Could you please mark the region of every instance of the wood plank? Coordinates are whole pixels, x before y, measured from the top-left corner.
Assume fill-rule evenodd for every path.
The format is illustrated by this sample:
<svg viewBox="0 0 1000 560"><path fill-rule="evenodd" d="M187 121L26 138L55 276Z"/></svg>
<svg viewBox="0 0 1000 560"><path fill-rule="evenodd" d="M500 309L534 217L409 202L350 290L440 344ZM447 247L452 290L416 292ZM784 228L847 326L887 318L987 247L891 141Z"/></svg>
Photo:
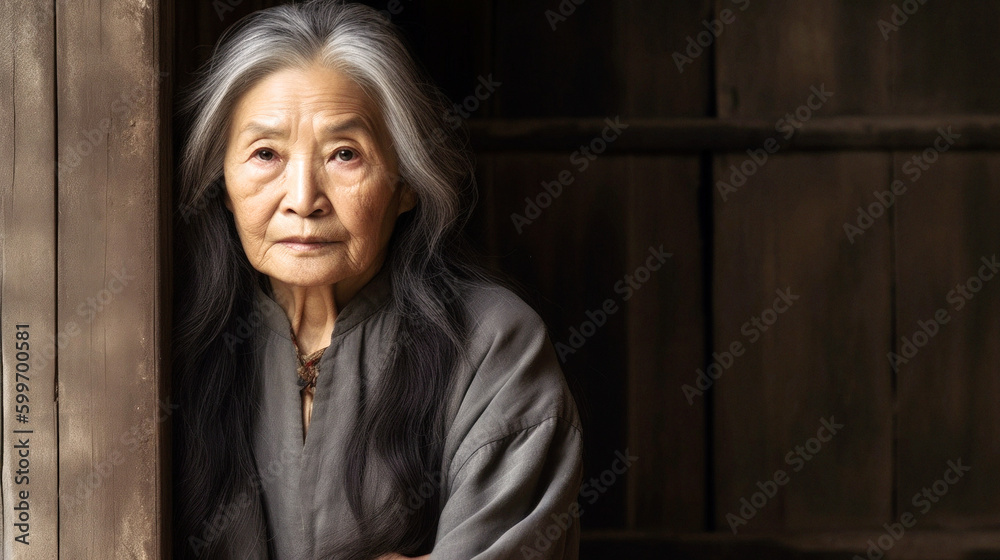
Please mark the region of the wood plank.
<svg viewBox="0 0 1000 560"><path fill-rule="evenodd" d="M706 0L688 0L666 3L649 0L621 3L576 3L549 1L541 3L495 3L496 75L504 84L497 93L498 115L514 118L564 116L582 117L620 113L632 116L705 116L708 104L707 87L710 66L703 60L680 74L669 56L663 56L664 50L675 48L686 34L700 30L700 19L709 13ZM660 99L654 103L647 101L654 92ZM584 64L568 63L583 60Z"/></svg>
<svg viewBox="0 0 1000 560"><path fill-rule="evenodd" d="M164 359L161 328L160 193L161 105L160 11L162 3L136 0L106 0L102 2L59 2L57 15L58 149L62 169L59 175L58 270L57 302L60 316L77 322L81 331L60 354L60 486L70 492L81 487L90 491L60 496L60 554L68 558L160 558L164 551L162 534L163 499L159 465L164 456L161 433L169 408L160 390Z"/></svg>
<svg viewBox="0 0 1000 560"><path fill-rule="evenodd" d="M919 512L922 526L947 528L995 526L1000 520L995 504L1000 500L1000 485L993 474L1000 466L1000 418L993 398L1000 389L995 365L1000 358L1000 282L989 265L1000 257L1000 225L995 218L1000 210L1000 194L995 187L1000 179L1000 154L937 153L932 151L919 169L912 160L925 154L902 152L896 155L894 171L907 188L895 204L897 262L897 336L892 350L906 359L898 370L899 418L898 510ZM955 484L938 484L937 492L947 491L946 496L916 497L924 488L931 487L949 470L949 462L959 462L973 469L960 478L950 475Z"/></svg>
<svg viewBox="0 0 1000 560"><path fill-rule="evenodd" d="M735 527L740 535L762 532L836 528L873 528L890 519L892 490L892 391L890 371L883 355L891 340L891 277L889 221L879 219L852 245L845 236L844 223L857 217L855 209L872 201L872 191L889 185L888 157L880 154L775 154L726 200L715 200L714 344L722 374L711 385L715 393L716 525L723 533ZM746 158L719 155L715 165L716 180L730 177L732 165L741 166ZM825 444L816 439L822 425L831 418L845 426ZM771 498L763 495L758 483L771 488L779 470L788 476ZM786 304L777 292L786 291L800 299ZM738 356L722 356L736 344ZM743 506L743 500L756 500L757 507ZM732 522L739 515L746 523Z"/></svg>
<svg viewBox="0 0 1000 560"><path fill-rule="evenodd" d="M667 529L677 531L699 531L705 529L706 491L706 449L705 399L687 404L677 389L703 364L706 320L704 304L706 243L700 205L700 165L698 157L627 157L625 174L622 178L626 188L628 216L626 220L628 273L640 281L646 273L639 269L647 264L662 269L650 272L650 277L625 304L628 335L628 407L629 451L640 458L629 470L629 508L627 526L639 529ZM673 254L663 265L650 257L661 248Z"/></svg>
<svg viewBox="0 0 1000 560"><path fill-rule="evenodd" d="M885 28L892 53L892 72L884 78L891 81L892 112L916 114L932 112L962 114L995 114L1000 112L1000 98L996 94L1000 86L1000 74L983 70L1000 66L1000 38L995 25L1000 7L994 2L924 2L914 11L909 4L905 13L897 14L890 5L903 2L892 2L879 10L880 19L892 25ZM941 38L958 38L962 40L941 40ZM894 26L892 19L903 24Z"/></svg>
<svg viewBox="0 0 1000 560"><path fill-rule="evenodd" d="M495 12L495 70L496 78L503 83L496 93L496 104L500 115L505 117L578 116L600 114L613 109L614 100L610 88L605 87L607 76L614 75L614 60L608 49L592 49L593 37L606 36L609 22L613 16L612 5L604 3L569 4L575 9L569 17L558 15L566 21L555 20L555 30L546 15L546 11L557 7L557 2L531 3L498 3ZM578 60L586 52L587 64L566 64L571 60Z"/></svg>
<svg viewBox="0 0 1000 560"><path fill-rule="evenodd" d="M705 401L666 407L665 403L679 403L676 390L687 374L701 364L705 346L705 260L707 256L701 211L699 156L622 158L625 168L616 191L626 198L626 218L619 226L625 229L625 271L640 287L623 302L627 335L628 367L627 371L628 453L640 457L627 473L628 491L627 527L695 531L704 529L706 505L706 448ZM595 44L610 45L614 72L603 77L612 82L604 85L614 98L609 107L591 107L590 115L604 113L629 125L609 147L609 154L617 154L622 142L631 141L634 121L641 118L700 117L713 113L711 78L714 67L710 53L678 69L669 52L684 49L684 38L699 33L712 11L712 0L687 0L668 3L646 0L614 3L613 17L604 29L577 46L589 58L604 50ZM571 146L589 145L608 124L604 118L586 138ZM661 250L673 254L663 262L656 256ZM658 270L645 269L647 262ZM615 294L623 300L629 294ZM518 140L507 145L523 145Z"/></svg>
<svg viewBox="0 0 1000 560"><path fill-rule="evenodd" d="M707 52L678 67L671 53L684 51L687 37L694 37L705 29L702 22L712 19L712 0L685 0L666 2L655 0L635 0L614 3L613 19L605 27L575 46L589 58L595 55L595 42L600 53L609 42L615 71L602 76L613 81L602 85L614 98L609 107L592 107L589 115L619 113L628 117L630 121L640 118L691 117L710 116L713 110L711 83L714 68L711 53Z"/></svg>
<svg viewBox="0 0 1000 560"><path fill-rule="evenodd" d="M995 314L1000 306L1000 288L990 280L969 301L957 288L975 278L984 262L1000 251L996 215L1000 202L994 185L1000 173L1000 162L995 152L978 154L936 153L930 140L916 151L895 153L894 173L908 188L895 209L897 264L897 335L893 350L899 353L905 348L901 338L922 343L919 320L933 330L934 314L940 308L948 319L921 349L907 364L901 364L898 375L899 425L898 510L907 511L929 509L920 521L928 526L949 528L995 526L1000 516L994 508L1000 489L991 473L998 467L996 435L1000 434L1000 418L990 397L997 389L995 361L1000 354L996 340L1000 330ZM995 20L998 6L994 3L928 3L906 17L907 21L890 35L895 45L894 105L907 111L942 110L953 112L995 113L1000 107L995 95L1000 78L982 70L997 60L996 46L1000 38L989 21ZM920 497L915 505L913 496L942 478L950 461L960 460L973 469L948 490L937 504ZM939 41L926 34L937 37L961 35L962 41ZM970 281L978 289L980 279Z"/></svg>
<svg viewBox="0 0 1000 560"><path fill-rule="evenodd" d="M610 149L617 154L648 153L697 153L705 150L720 151L743 151L749 148L759 148L769 137L781 138L781 151L811 151L923 149L940 134L939 129L951 127L962 135L951 148L955 150L1000 150L1000 117L988 115L904 115L875 117L860 116L813 117L786 140L786 129L776 130L779 121L754 118L628 118L629 133ZM605 126L604 118L540 118L536 119L473 119L469 123L474 148L482 151L501 152L532 150L556 151L573 150L581 143L588 141Z"/></svg>
<svg viewBox="0 0 1000 560"><path fill-rule="evenodd" d="M823 116L883 114L891 110L890 69L894 46L884 40L877 27L877 21L890 7L893 1L843 2L839 0L746 2L742 0L716 0L717 10L728 5L746 6L716 42L718 67L717 88L718 116L723 117L759 117L773 121L807 103L811 87L824 85L835 94L816 111Z"/></svg>
<svg viewBox="0 0 1000 560"><path fill-rule="evenodd" d="M57 330L55 295L56 232L55 203L55 111L54 22L51 2L32 0L6 6L0 13L0 98L0 139L13 150L0 163L0 337L3 406L2 465L2 557L10 559L56 558L58 554L58 438L56 422L56 335L69 336L63 328Z"/></svg>

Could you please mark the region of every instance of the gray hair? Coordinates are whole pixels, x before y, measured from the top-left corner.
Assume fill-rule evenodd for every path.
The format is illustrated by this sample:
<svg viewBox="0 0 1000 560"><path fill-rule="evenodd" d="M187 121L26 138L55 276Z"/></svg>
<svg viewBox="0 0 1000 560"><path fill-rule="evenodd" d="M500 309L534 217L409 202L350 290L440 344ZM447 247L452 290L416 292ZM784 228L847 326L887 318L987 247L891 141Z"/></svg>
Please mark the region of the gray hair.
<svg viewBox="0 0 1000 560"><path fill-rule="evenodd" d="M201 206L200 198L213 195L212 185L221 185L227 128L237 100L261 79L279 70L318 62L349 75L380 107L399 165L399 174L418 196L420 208L414 227L425 239L428 251L436 252L442 234L459 221L470 204L463 204L457 187L472 179L472 166L464 152L457 148L450 128L444 124L443 98L429 87L391 25L380 13L366 7L327 1L312 1L300 6L284 5L251 15L229 32L215 53L203 79L188 101L198 111L182 159L182 206L191 207Z"/></svg>

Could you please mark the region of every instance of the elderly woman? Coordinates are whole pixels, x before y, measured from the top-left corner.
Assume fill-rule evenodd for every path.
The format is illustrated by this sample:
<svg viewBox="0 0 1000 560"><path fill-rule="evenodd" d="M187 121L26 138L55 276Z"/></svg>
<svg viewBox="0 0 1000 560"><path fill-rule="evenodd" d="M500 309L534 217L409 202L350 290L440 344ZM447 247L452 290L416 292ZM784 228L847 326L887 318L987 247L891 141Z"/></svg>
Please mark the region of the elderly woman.
<svg viewBox="0 0 1000 560"><path fill-rule="evenodd" d="M474 199L472 167L443 121L446 111L388 23L370 8L323 1L264 10L246 20L219 46L191 97L191 131L183 153L181 204L188 210L178 228L181 237L174 391L182 410L175 437L175 556L207 558L398 558L429 554L434 559L576 558L578 545L578 492L581 475L581 431L576 409L541 320L526 304L467 263L460 231Z"/></svg>

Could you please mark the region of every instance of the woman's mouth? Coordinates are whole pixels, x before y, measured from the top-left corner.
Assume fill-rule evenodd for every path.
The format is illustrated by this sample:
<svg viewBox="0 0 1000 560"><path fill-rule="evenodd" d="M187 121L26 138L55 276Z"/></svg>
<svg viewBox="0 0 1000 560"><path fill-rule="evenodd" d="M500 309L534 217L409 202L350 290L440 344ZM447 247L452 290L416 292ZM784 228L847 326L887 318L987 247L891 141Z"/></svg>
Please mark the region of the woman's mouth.
<svg viewBox="0 0 1000 560"><path fill-rule="evenodd" d="M277 242L288 249L294 251L303 252L319 250L330 246L337 242L328 239L317 237L288 237Z"/></svg>

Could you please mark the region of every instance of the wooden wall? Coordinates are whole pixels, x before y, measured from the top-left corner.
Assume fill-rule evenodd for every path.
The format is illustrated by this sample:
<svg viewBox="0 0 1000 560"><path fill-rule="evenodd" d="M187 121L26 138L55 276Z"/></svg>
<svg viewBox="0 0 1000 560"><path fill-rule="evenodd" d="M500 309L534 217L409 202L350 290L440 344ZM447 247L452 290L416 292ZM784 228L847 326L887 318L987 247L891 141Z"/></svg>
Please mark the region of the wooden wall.
<svg viewBox="0 0 1000 560"><path fill-rule="evenodd" d="M997 468L1000 415L994 412L1000 292L989 265L998 251L1000 108L998 2L681 0L493 2L370 0L375 8L391 10L430 73L457 104L468 100L483 200L471 232L492 264L515 278L565 351L564 370L579 392L587 436L586 474L592 493L583 496L584 557L787 558L865 555L875 541L891 544L886 558L991 556L1000 550ZM221 32L241 16L278 0L64 2L25 0L0 16L0 106L0 135L15 149L0 165L0 348L3 354L4 558L165 558L164 437L165 282L169 248L169 176L171 88L182 90ZM41 395L31 421L51 435L37 438L36 549L11 549L13 397L10 373L18 361L10 330L23 320L41 340L77 326L54 362L37 366L31 392ZM112 467L78 504L72 491L110 461ZM623 476L610 471L618 452L639 457ZM484 99L471 101L481 78L501 83ZM718 374L707 390L695 394L699 370ZM886 526L911 520L903 536L886 537ZM90 314L86 303L108 291L107 302ZM957 463L971 468L958 479L944 473ZM585 144L604 151L591 160L579 152ZM604 309L614 309L598 327L586 327ZM893 204L883 209L878 199L896 187ZM131 277L121 290L111 290L115 276ZM648 258L662 248L663 264Z"/></svg>
<svg viewBox="0 0 1000 560"><path fill-rule="evenodd" d="M585 511L585 553L627 549L636 555L703 555L864 553L893 523L915 521L909 537L891 538L889 556L906 557L920 552L947 557L997 548L997 484L993 476L998 415L992 411L1000 287L972 279L997 252L996 141L983 131L996 129L997 36L990 26L1000 12L998 3L691 1L586 2L548 22L545 10L560 11L558 2L466 8L423 4L412 36L433 74L466 77L466 89L447 84L456 102L471 90L476 75L493 74L503 85L470 122L479 156L484 205L478 236L498 267L520 279L551 327L554 342L564 342L606 298L623 299L612 286L641 265L648 247L663 244L672 259L563 365L580 386L588 417L588 476L607 470L614 451L627 448L641 459ZM454 32L459 22L486 22L464 47L481 53L472 69L420 41L429 26L461 43L468 31ZM570 155L601 134L607 116L634 125L583 171ZM567 168L575 181L521 232L510 220ZM781 470L788 482L736 523L733 515ZM690 404L681 389L714 363L722 365L721 376ZM908 341L924 342L920 324L933 333L907 362L894 369L887 356L909 352ZM972 468L953 484L939 483L951 463ZM733 191L719 183L733 184L733 165L749 176ZM702 33L720 19L722 33L710 40ZM895 187L899 193L886 208L877 198ZM965 303L956 284L979 290ZM827 435L825 424L844 424L828 442ZM859 206L874 217L859 227ZM743 353L730 359L723 355L735 343ZM945 494L914 498L926 487ZM689 38L711 44L688 51Z"/></svg>

